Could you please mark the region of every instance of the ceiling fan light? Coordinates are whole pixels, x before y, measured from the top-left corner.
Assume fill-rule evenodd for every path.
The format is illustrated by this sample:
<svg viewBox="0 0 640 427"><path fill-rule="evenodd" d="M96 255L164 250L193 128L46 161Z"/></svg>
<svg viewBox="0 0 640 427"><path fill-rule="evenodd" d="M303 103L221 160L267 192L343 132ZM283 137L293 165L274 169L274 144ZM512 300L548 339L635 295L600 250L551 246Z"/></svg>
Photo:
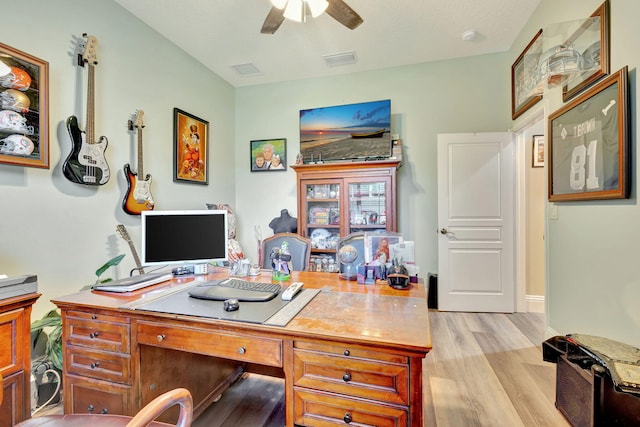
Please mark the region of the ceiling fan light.
<svg viewBox="0 0 640 427"><path fill-rule="evenodd" d="M307 4L311 13L312 17L315 18L324 13L327 8L329 4L327 0L304 0Z"/></svg>
<svg viewBox="0 0 640 427"><path fill-rule="evenodd" d="M271 0L272 5L277 8L281 10L284 8L287 3L288 0Z"/></svg>
<svg viewBox="0 0 640 427"><path fill-rule="evenodd" d="M286 18L298 22L303 22L304 18L303 11L304 13L303 6L303 0L289 0L283 15Z"/></svg>

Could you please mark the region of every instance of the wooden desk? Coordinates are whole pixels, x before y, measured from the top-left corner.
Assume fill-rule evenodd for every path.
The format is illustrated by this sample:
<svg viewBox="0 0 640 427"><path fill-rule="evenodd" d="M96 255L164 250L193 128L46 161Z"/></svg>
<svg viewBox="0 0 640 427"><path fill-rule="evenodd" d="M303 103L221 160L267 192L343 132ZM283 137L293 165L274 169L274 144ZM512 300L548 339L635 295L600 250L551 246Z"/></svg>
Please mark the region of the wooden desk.
<svg viewBox="0 0 640 427"><path fill-rule="evenodd" d="M381 426L422 426L422 360L431 348L425 284L412 284L411 290L399 291L384 285L361 285L339 279L337 274L295 272L292 280L305 282L305 288L322 288L321 292L284 327L280 327L136 310L129 308L146 300L170 293L197 282L225 276L226 271L207 276L177 279L124 295L91 291L84 291L52 300L62 310L64 347L64 413L99 412L133 414L158 395L174 387L186 387L193 393L196 417L243 372L255 372L283 377L285 381L286 425L320 426L330 422ZM257 280L265 280L269 276L261 275Z"/></svg>

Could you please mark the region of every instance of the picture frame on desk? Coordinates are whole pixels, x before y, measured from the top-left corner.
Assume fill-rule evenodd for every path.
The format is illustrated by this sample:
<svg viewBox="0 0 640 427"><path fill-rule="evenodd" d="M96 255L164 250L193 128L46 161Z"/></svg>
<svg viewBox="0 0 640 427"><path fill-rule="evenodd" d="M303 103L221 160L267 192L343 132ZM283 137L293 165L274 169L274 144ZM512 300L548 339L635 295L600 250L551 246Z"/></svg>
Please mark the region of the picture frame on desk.
<svg viewBox="0 0 640 427"><path fill-rule="evenodd" d="M208 185L208 180L209 122L197 117L178 108L174 108L174 158L173 173L175 182L185 182L197 184Z"/></svg>
<svg viewBox="0 0 640 427"><path fill-rule="evenodd" d="M379 260L379 253L384 253L386 258L385 263L391 263L391 246L399 243L403 243L403 238L401 234L393 232L386 232L382 233L374 232L365 232L364 237L364 250L365 248L364 259L365 263L370 263Z"/></svg>
<svg viewBox="0 0 640 427"><path fill-rule="evenodd" d="M628 92L628 67L625 66L617 72L599 82L549 116L548 120L549 138L549 150L548 186L549 201L564 201L629 198L629 167Z"/></svg>
<svg viewBox="0 0 640 427"><path fill-rule="evenodd" d="M13 115L11 128L0 128L0 163L23 166L49 169L49 66L48 62L0 42L0 104L5 115Z"/></svg>

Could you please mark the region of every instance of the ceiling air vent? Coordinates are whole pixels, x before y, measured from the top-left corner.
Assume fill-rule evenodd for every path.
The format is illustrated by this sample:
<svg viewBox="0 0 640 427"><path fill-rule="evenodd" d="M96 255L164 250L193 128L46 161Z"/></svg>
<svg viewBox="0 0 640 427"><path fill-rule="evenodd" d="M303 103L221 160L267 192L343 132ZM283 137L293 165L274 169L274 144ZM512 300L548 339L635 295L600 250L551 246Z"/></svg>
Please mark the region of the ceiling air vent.
<svg viewBox="0 0 640 427"><path fill-rule="evenodd" d="M241 64L233 65L232 68L239 74L244 77L260 76L262 73L254 64L250 63Z"/></svg>
<svg viewBox="0 0 640 427"><path fill-rule="evenodd" d="M351 52L346 52L334 54L323 55L324 60L329 67L333 67L354 64L357 62L357 57L355 51L349 51Z"/></svg>

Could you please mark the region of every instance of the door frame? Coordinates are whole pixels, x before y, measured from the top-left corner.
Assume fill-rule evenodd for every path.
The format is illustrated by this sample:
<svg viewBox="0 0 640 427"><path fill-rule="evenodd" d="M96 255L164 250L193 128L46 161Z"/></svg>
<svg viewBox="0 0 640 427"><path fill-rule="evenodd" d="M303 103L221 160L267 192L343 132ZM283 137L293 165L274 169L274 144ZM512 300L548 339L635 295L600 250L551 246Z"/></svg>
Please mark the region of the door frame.
<svg viewBox="0 0 640 427"><path fill-rule="evenodd" d="M527 248L526 242L527 226L527 216L526 201L528 196L527 191L526 171L529 165L526 160L527 150L529 149L528 142L525 137L526 131L536 123L544 120L544 108L539 108L525 120L517 123L517 126L510 130L516 137L516 148L515 152L516 162L515 204L516 208L515 217L515 269L516 291L516 312L528 312L528 305L526 295L526 270ZM545 125L545 136L546 134L546 123Z"/></svg>

